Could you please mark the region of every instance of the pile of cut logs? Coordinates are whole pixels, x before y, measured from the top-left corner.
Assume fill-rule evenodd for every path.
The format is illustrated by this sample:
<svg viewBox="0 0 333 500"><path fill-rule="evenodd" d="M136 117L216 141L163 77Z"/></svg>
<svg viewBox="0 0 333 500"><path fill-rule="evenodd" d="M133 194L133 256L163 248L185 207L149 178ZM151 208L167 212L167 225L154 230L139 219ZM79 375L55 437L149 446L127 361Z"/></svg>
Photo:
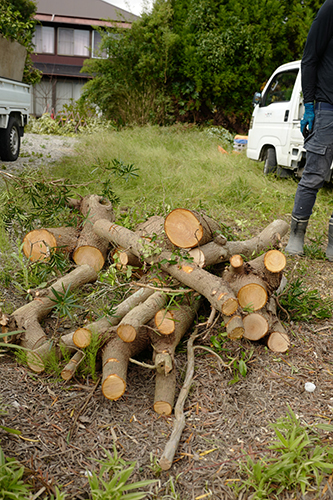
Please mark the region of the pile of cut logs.
<svg viewBox="0 0 333 500"><path fill-rule="evenodd" d="M209 302L213 313L221 314L229 339L247 338L253 340L266 339L269 348L277 352L285 352L289 346L289 339L277 316L273 292L279 288L286 260L280 249L281 238L288 231L288 224L281 220L275 220L257 236L245 241L227 241L218 223L205 215L182 208L173 210L166 218L155 216L142 223L133 231L114 223L114 213L110 202L96 195L91 195L79 200L70 200L70 206L80 211L84 221L80 231L72 227L37 229L28 233L24 238L23 247L26 257L32 261L49 260L51 249L69 253L76 265L75 269L59 279L48 288L35 291L35 299L8 315L3 314L0 322L3 332L21 330L16 341L28 350L27 359L30 368L36 372L42 372L51 349L55 349L60 360L65 350L73 356L62 372L62 377L67 381L73 376L94 334L102 339L100 354L102 359L102 390L105 397L111 400L119 399L125 393L128 364L141 352L152 345L153 352L152 368L156 369L156 386L154 408L159 414L170 415L174 404L176 377L174 357L176 346L195 321L200 306L204 300ZM134 266L142 270L142 276L130 289L137 289L117 306L111 315L85 325L58 339L57 346L44 332L42 321L55 306L53 290L60 294L69 287L73 290L95 281L105 262L110 249L118 266ZM169 300L170 296L177 297L177 302ZM228 263L223 267L219 263Z"/></svg>

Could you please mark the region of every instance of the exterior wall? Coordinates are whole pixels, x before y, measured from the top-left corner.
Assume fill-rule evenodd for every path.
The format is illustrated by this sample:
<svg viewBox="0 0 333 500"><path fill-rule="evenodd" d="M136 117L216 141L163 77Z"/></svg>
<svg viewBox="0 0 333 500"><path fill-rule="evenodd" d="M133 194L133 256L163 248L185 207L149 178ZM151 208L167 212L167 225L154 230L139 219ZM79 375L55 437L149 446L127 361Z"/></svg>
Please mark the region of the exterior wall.
<svg viewBox="0 0 333 500"><path fill-rule="evenodd" d="M19 81L22 81L23 73L27 52L25 48L20 44L16 41L11 41L4 38L0 35L0 77L11 79ZM15 64L12 62L15 61Z"/></svg>

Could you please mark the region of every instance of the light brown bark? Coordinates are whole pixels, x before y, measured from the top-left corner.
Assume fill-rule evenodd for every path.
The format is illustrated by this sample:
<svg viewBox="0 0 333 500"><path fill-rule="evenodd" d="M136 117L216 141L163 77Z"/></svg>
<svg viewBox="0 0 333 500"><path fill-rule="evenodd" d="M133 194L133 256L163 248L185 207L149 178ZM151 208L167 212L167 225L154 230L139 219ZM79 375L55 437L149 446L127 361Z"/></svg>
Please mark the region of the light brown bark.
<svg viewBox="0 0 333 500"><path fill-rule="evenodd" d="M280 220L276 220L268 226L257 236L245 241L228 241L222 246L215 241L210 242L198 248L189 251L189 255L194 258L194 262L198 264L201 267L205 267L227 261L235 254L240 254L247 258L251 258L252 256L272 247L281 247L281 238L286 234L289 229L289 225L284 221Z"/></svg>
<svg viewBox="0 0 333 500"><path fill-rule="evenodd" d="M77 351L63 369L61 373L61 377L66 381L70 380L74 375L79 365L83 359L84 359L85 355L82 351Z"/></svg>
<svg viewBox="0 0 333 500"><path fill-rule="evenodd" d="M155 292L143 302L132 309L120 322L117 328L117 335L125 342L133 342L135 339L139 328L151 320L154 316L165 304L167 296L164 292Z"/></svg>
<svg viewBox="0 0 333 500"><path fill-rule="evenodd" d="M164 226L165 232L169 240L176 246L182 248L192 248L197 246L206 244L213 239L216 233L220 228L219 224L214 220L203 214L183 208L177 208L168 214L165 220Z"/></svg>
<svg viewBox="0 0 333 500"><path fill-rule="evenodd" d="M94 230L98 235L102 235L110 241L123 247L130 248L133 253L150 264L158 262L161 268L179 281L206 297L213 307L218 310L229 316L233 314L238 308L238 302L233 293L229 285L222 279L200 268L195 264L179 259L177 264L169 264L169 261L175 261L175 256L170 252L161 250L161 248L152 242L147 242L140 238L130 230L104 220L99 220L94 225Z"/></svg>
<svg viewBox="0 0 333 500"><path fill-rule="evenodd" d="M93 267L97 272L103 267L106 257L108 246L108 241L104 238L97 235L93 230L93 224L99 219L105 219L111 222L114 220L114 215L111 203L107 200L100 196L95 195L91 195L84 198L80 205L80 210L85 220L75 249L73 255L73 259L77 265L87 264Z"/></svg>
<svg viewBox="0 0 333 500"><path fill-rule="evenodd" d="M47 289L47 295L40 298L36 298L31 302L17 309L12 315L16 322L18 329L23 329L24 333L21 337L21 345L26 348L32 350L37 349L47 338L43 329L40 324L40 321L47 316L56 304L53 300L55 297L52 291L52 287L57 293L63 293L68 287L72 290L97 279L97 274L91 266L85 265L77 268L60 279Z"/></svg>
<svg viewBox="0 0 333 500"><path fill-rule="evenodd" d="M174 403L176 387L176 370L175 368L167 375L156 372L155 381L155 390L154 403L153 407L155 412L161 415L165 415L167 416L171 415Z"/></svg>
<svg viewBox="0 0 333 500"><path fill-rule="evenodd" d="M105 345L102 351L102 363L103 369L102 390L103 394L107 399L116 400L120 398L124 393L126 389L127 371L129 359L137 355L149 346L150 342L145 327L140 328L134 341L129 343L125 343L116 335Z"/></svg>
<svg viewBox="0 0 333 500"><path fill-rule="evenodd" d="M76 228L72 227L61 227L59 228L49 228L33 230L26 234L23 240L23 251L26 257L33 262L37 261L48 260L50 257L50 253L51 249L57 249L58 251L62 251L66 253L72 253L76 246L78 238L78 232Z"/></svg>

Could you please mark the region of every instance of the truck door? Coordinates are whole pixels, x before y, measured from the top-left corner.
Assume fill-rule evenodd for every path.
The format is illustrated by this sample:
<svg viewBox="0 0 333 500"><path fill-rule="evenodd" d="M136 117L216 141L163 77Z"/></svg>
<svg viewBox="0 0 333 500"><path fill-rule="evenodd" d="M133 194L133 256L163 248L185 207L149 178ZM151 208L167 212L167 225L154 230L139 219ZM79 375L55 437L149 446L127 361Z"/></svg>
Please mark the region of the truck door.
<svg viewBox="0 0 333 500"><path fill-rule="evenodd" d="M296 91L295 84L299 72L299 68L293 68L276 73L265 90L258 108L255 120L255 127L256 131L255 135L262 138L265 137L268 144L272 144L275 148L278 162L281 165L286 165L289 149L288 145L294 117L295 109L294 103L292 97Z"/></svg>

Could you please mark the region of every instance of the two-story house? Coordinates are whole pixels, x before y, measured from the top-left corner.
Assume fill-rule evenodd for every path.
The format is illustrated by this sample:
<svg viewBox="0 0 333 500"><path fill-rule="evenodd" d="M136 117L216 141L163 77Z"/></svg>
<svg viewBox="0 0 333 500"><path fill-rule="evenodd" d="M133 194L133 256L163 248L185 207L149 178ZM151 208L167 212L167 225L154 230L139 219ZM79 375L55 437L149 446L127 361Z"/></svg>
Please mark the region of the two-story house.
<svg viewBox="0 0 333 500"><path fill-rule="evenodd" d="M31 56L35 67L43 72L42 82L34 86L32 94L32 114L39 117L45 112L55 113L61 109L63 105L79 98L82 87L88 79L88 75L80 73L84 60L91 57L107 57L98 50L101 39L100 35L93 26L106 27L119 26L130 29L132 22L140 18L128 12L112 5L102 0L37 0L37 12L35 17L38 22L34 36L35 53Z"/></svg>

